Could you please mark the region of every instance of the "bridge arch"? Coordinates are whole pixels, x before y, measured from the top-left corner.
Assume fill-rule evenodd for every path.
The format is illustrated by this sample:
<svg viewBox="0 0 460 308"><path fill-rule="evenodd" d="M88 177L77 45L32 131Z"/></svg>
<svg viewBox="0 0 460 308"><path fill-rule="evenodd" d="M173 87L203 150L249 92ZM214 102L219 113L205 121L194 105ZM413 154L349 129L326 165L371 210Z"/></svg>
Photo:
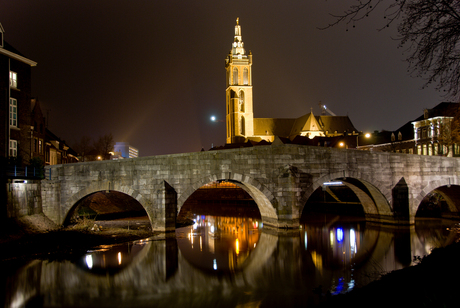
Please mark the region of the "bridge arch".
<svg viewBox="0 0 460 308"><path fill-rule="evenodd" d="M392 212L389 202L385 194L380 191L377 187L384 187L383 183L378 183L375 185L366 180L359 177L359 174L354 174L351 176L344 177L344 173L339 172L332 174L324 175L315 180L308 190L307 189L301 198L301 209L300 213L302 213L308 200L316 190L324 185L324 183L334 181L339 181L353 191L361 203L366 216L383 215L390 215Z"/></svg>
<svg viewBox="0 0 460 308"><path fill-rule="evenodd" d="M79 201L92 194L103 191L114 191L122 193L131 197L134 199L143 207L147 214L152 225L152 216L149 211L152 207L152 202L148 199L143 196L140 192L128 186L120 185L122 186L114 185L109 181L99 181L101 182L94 183L82 189L71 196L67 200L64 205L61 218L60 224L63 225L68 218L68 216L72 211Z"/></svg>
<svg viewBox="0 0 460 308"><path fill-rule="evenodd" d="M428 182L428 184L421 189L420 192L413 197L413 201L410 205L410 209L411 215L415 216L418 210L421 205L423 200L429 193L434 192L439 193L445 200L451 213L460 213L460 186L456 178L446 177L448 178L444 178Z"/></svg>
<svg viewBox="0 0 460 308"><path fill-rule="evenodd" d="M272 193L267 187L267 186L261 183L252 177L237 173L229 173L224 175L218 175L216 174L207 176L199 179L186 188L178 199L178 212L179 212L186 200L198 189L208 183L221 180L230 182L236 185L246 191L256 203L262 216L263 223L265 218L277 219L278 215L275 207L277 203L275 196Z"/></svg>

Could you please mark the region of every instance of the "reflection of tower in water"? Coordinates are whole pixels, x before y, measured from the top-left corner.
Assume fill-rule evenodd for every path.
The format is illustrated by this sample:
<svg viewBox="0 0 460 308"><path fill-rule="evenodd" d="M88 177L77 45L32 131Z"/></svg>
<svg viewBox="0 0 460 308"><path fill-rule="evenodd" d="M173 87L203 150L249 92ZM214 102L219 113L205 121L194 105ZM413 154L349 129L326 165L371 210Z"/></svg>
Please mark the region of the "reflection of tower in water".
<svg viewBox="0 0 460 308"><path fill-rule="evenodd" d="M189 232L186 238L193 252L193 258L190 254L190 259L198 259L202 261L192 263L206 263L202 260L208 260L205 267L208 269L212 268L215 271L234 271L239 269L250 254L255 248L259 239L259 221L255 219L246 217L229 217L225 216L195 215L195 226L187 227ZM203 245L198 252L197 246L198 236ZM186 255L187 251L184 248L182 252L189 261Z"/></svg>

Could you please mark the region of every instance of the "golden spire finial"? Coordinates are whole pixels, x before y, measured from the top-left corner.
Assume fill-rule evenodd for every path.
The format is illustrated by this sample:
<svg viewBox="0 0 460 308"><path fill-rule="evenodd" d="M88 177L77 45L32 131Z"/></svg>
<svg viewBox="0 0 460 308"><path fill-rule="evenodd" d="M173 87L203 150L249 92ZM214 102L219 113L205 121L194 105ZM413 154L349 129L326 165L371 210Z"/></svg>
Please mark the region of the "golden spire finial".
<svg viewBox="0 0 460 308"><path fill-rule="evenodd" d="M239 25L239 18L237 18L236 21L237 25Z"/></svg>

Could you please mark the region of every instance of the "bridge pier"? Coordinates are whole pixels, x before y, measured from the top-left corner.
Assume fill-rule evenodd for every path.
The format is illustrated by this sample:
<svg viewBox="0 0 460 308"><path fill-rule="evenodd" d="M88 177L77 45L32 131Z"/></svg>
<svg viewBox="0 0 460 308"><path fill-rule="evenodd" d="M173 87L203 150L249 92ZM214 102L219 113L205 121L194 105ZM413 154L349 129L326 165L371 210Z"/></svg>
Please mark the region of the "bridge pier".
<svg viewBox="0 0 460 308"><path fill-rule="evenodd" d="M409 190L408 186L404 178L401 178L397 184L393 187L391 191L392 195L391 204L391 211L386 213L380 213L376 214L370 213L366 213L365 216L367 221L396 225L411 225L415 223L415 213L410 214L410 209Z"/></svg>
<svg viewBox="0 0 460 308"><path fill-rule="evenodd" d="M278 179L277 197L279 201L277 208L278 217L276 222L268 218L266 222L267 223L276 227L286 229L292 229L299 228L301 212L300 213L301 206L300 202L302 193L302 188L300 184L302 175L297 168L291 165L286 165L280 172Z"/></svg>
<svg viewBox="0 0 460 308"><path fill-rule="evenodd" d="M404 178L401 178L400 180L392 190L392 203L394 218L396 224L415 224L415 212L411 215L410 211L409 200L409 189L407 184Z"/></svg>
<svg viewBox="0 0 460 308"><path fill-rule="evenodd" d="M153 232L154 231L171 232L175 231L176 220L177 212L177 194L173 187L169 185L166 181L163 181L156 193L157 193L157 198L156 207L151 209L147 209L151 223Z"/></svg>

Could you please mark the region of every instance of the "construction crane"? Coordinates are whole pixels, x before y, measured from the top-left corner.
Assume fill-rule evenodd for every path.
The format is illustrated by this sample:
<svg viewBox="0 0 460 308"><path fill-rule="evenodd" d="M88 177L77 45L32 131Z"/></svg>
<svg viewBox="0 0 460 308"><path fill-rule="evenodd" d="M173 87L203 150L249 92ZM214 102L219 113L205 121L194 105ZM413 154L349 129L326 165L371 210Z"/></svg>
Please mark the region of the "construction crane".
<svg viewBox="0 0 460 308"><path fill-rule="evenodd" d="M332 110L327 109L326 105L325 105L320 102L319 104L321 111L321 115L326 115L326 112L333 116L336 116L336 114L331 111Z"/></svg>

